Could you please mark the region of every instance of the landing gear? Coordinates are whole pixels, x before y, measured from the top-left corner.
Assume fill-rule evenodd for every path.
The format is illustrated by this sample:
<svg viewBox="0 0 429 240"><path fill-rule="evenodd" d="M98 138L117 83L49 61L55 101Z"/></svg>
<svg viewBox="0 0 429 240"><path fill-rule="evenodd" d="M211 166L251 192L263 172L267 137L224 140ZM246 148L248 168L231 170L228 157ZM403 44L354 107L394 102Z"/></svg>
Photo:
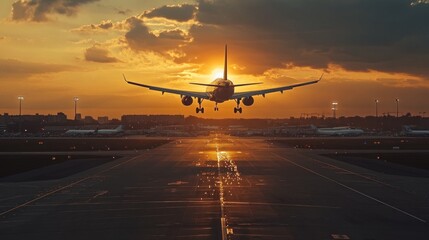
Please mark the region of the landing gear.
<svg viewBox="0 0 429 240"><path fill-rule="evenodd" d="M203 101L203 99L199 98L198 97L198 102L199 106L196 108L196 112L198 115L199 112L204 113L204 109L201 105Z"/></svg>
<svg viewBox="0 0 429 240"><path fill-rule="evenodd" d="M235 113L239 112L241 115L242 111L242 108L240 106L241 99L237 99L235 100L237 104L237 107L234 107L234 113Z"/></svg>
<svg viewBox="0 0 429 240"><path fill-rule="evenodd" d="M219 109L217 105L217 101L214 108L214 111L219 111Z"/></svg>

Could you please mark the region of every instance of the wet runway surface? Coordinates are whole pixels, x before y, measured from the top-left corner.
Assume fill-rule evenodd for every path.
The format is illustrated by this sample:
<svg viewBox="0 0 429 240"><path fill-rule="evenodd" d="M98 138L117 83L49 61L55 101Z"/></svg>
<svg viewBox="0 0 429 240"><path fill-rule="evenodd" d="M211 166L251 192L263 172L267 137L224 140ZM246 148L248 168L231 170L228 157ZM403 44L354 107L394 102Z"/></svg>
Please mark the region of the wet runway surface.
<svg viewBox="0 0 429 240"><path fill-rule="evenodd" d="M262 139L244 139L219 136L177 140L157 148L110 162L66 178L55 180L31 182L0 183L0 239L250 239L426 239L429 234L429 178L385 174L317 155L317 151L287 148L271 144Z"/></svg>

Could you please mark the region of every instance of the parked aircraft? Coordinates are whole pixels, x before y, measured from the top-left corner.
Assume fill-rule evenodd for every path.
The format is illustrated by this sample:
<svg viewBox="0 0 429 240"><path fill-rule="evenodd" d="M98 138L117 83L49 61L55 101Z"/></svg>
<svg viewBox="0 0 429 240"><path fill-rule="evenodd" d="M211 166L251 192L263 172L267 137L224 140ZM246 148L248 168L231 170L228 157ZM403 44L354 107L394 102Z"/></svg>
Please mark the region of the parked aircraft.
<svg viewBox="0 0 429 240"><path fill-rule="evenodd" d="M403 134L407 136L429 136L429 130L416 129L412 129L412 127L410 126L405 125L404 127L403 125Z"/></svg>
<svg viewBox="0 0 429 240"><path fill-rule="evenodd" d="M313 125L311 127L316 131L314 132L318 135L331 136L358 136L363 134L365 132L361 129L348 127L343 127L323 128L318 128Z"/></svg>
<svg viewBox="0 0 429 240"><path fill-rule="evenodd" d="M242 113L242 107L240 107L241 102L246 106L251 106L254 102L253 96L257 96L260 95L264 97L267 94L275 92L281 92L295 88L316 83L320 81L323 75L317 80L306 82L285 86L266 89L240 92L235 92L235 87L240 87L258 84L262 84L260 82L254 83L234 84L231 80L228 79L227 70L227 46L225 45L224 73L223 78L218 78L209 84L201 83L189 83L194 85L205 86L207 87L205 92L200 92L180 90L173 89L154 86L144 84L130 81L126 79L125 75L123 75L125 81L129 84L147 88L151 90L169 93L181 95L182 100L182 104L186 106L192 105L193 99L197 99L198 105L196 108L196 113L204 113L204 109L202 105L203 100L215 101L215 111L219 110L217 104L230 100L234 100L236 102L236 106L234 109L234 113Z"/></svg>
<svg viewBox="0 0 429 240"><path fill-rule="evenodd" d="M122 125L121 125L114 129L104 129L86 130L76 130L74 129L66 131L65 134L67 136L81 136L100 135L116 135L120 134L124 132L123 127Z"/></svg>

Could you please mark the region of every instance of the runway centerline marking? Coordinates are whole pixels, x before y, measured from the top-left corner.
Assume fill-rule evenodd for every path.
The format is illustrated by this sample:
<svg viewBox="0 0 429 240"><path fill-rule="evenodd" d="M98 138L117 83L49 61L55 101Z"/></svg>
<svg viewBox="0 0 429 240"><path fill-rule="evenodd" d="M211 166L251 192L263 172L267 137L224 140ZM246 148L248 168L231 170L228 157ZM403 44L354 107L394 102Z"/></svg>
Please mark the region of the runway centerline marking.
<svg viewBox="0 0 429 240"><path fill-rule="evenodd" d="M336 180L326 176L313 170L301 165L282 156L276 153L272 154L290 163L307 171L325 179L345 188L350 190L360 195L379 203L385 206L395 210L412 218L421 222L426 223L427 221L416 216L401 209L382 201L376 198L366 194L358 190L348 186Z"/></svg>
<svg viewBox="0 0 429 240"><path fill-rule="evenodd" d="M217 163L219 182L219 195L220 207L221 217L220 221L221 227L221 234L222 240L226 240L227 238L227 232L226 221L224 211L224 198L223 179L221 173L220 166L221 168L220 163L224 156L223 157L221 152L219 152L219 150L218 146L216 143Z"/></svg>

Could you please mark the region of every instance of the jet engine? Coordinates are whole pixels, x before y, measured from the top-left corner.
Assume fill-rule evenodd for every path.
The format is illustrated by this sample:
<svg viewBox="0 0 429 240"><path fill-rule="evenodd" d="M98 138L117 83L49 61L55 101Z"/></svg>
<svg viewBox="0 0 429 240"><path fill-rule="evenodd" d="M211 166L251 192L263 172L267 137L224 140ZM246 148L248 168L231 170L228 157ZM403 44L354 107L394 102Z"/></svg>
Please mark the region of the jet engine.
<svg viewBox="0 0 429 240"><path fill-rule="evenodd" d="M249 106L253 105L254 101L254 98L251 96L247 97L242 100L242 102L245 106Z"/></svg>
<svg viewBox="0 0 429 240"><path fill-rule="evenodd" d="M182 100L182 104L186 106L190 106L193 102L193 101L192 97L188 96L183 96L181 102Z"/></svg>

